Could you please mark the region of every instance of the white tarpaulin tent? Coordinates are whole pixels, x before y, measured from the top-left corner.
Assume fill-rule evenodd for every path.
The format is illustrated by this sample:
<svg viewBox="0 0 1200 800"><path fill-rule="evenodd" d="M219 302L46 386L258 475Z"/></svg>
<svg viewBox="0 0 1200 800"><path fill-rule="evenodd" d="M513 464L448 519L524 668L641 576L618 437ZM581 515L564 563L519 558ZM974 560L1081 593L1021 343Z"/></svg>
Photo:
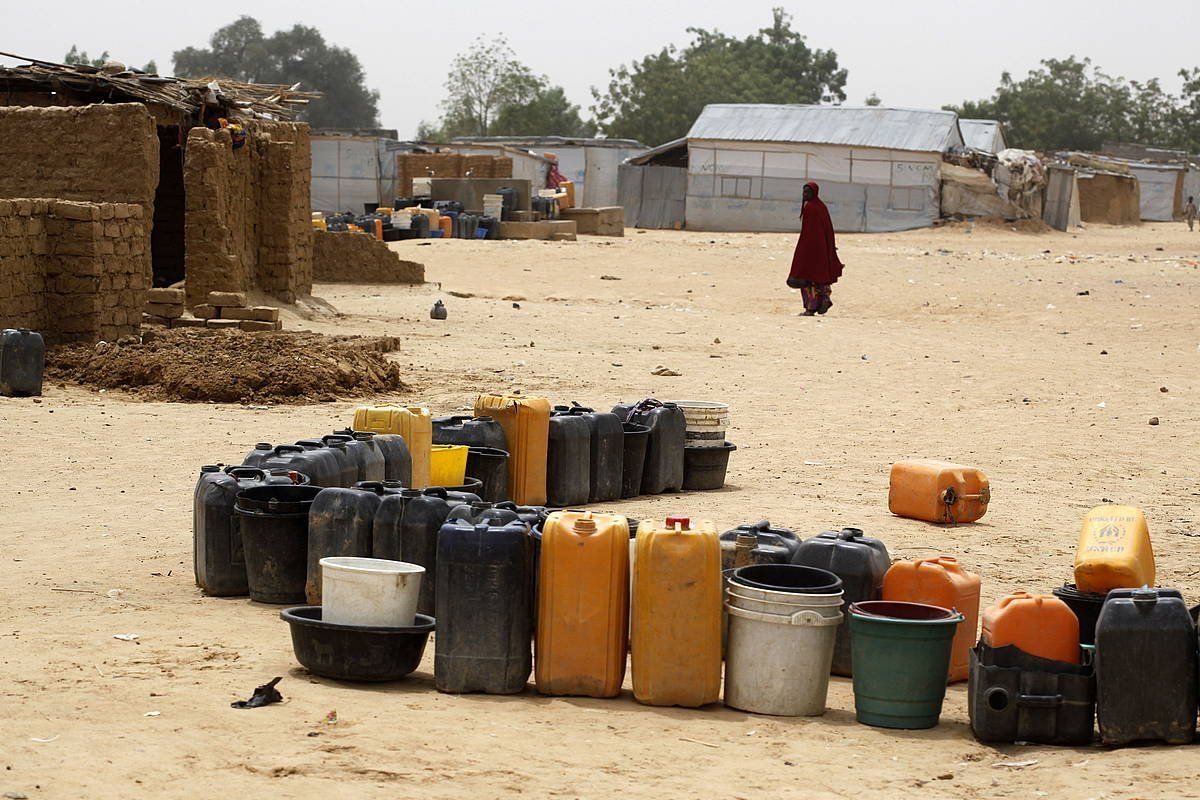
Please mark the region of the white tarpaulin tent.
<svg viewBox="0 0 1200 800"><path fill-rule="evenodd" d="M1007 147L1001 124L994 120L968 119L959 119L959 125L965 146L985 153L996 154L1006 149Z"/></svg>
<svg viewBox="0 0 1200 800"><path fill-rule="evenodd" d="M330 213L345 211L363 212L365 203L388 203L395 195L395 169L383 169L381 165L394 163L394 156L388 152L389 139L341 135L312 134L311 139L312 158L311 199L312 210Z"/></svg>
<svg viewBox="0 0 1200 800"><path fill-rule="evenodd" d="M939 187L943 151L963 144L955 113L943 111L791 105L708 105L688 132L687 228L720 231L797 231L804 182L816 181L838 231L895 231L929 226L940 216Z"/></svg>
<svg viewBox="0 0 1200 800"><path fill-rule="evenodd" d="M1170 221L1175 218L1176 198L1179 186L1179 176L1183 169L1183 165L1140 163L1128 163L1129 171L1138 179L1140 190L1140 209L1141 219L1151 221Z"/></svg>

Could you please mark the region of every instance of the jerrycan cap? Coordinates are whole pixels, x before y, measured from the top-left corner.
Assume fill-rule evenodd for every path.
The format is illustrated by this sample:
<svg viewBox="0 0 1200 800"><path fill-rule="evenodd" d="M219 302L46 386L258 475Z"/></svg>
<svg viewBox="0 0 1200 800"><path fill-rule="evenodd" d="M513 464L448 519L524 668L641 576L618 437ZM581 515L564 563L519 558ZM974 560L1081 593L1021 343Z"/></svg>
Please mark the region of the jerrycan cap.
<svg viewBox="0 0 1200 800"><path fill-rule="evenodd" d="M595 533L597 529L595 521L591 516L589 511L582 516L575 520L573 527L575 533L590 535Z"/></svg>
<svg viewBox="0 0 1200 800"><path fill-rule="evenodd" d="M220 465L203 465L201 468L201 473L204 474L211 473L220 472L222 468Z"/></svg>
<svg viewBox="0 0 1200 800"><path fill-rule="evenodd" d="M844 527L836 533L836 537L842 541L852 541L858 539L863 538L864 534L863 529L852 527Z"/></svg>
<svg viewBox="0 0 1200 800"><path fill-rule="evenodd" d="M255 450L273 450L275 446L268 442L258 442L255 446Z"/></svg>
<svg viewBox="0 0 1200 800"><path fill-rule="evenodd" d="M1159 598L1157 589L1151 588L1145 585L1131 591L1130 596L1134 603L1140 605L1151 605L1156 604Z"/></svg>
<svg viewBox="0 0 1200 800"><path fill-rule="evenodd" d="M688 530L690 527L690 516L667 516L665 519L665 526L669 529L673 529L677 526L684 530Z"/></svg>

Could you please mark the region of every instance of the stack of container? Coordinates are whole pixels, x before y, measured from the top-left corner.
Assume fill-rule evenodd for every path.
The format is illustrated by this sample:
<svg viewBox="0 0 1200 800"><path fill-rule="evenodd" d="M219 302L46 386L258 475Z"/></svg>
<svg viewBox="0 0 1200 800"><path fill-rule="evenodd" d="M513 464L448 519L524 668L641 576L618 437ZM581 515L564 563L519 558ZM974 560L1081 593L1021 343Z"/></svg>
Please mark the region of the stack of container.
<svg viewBox="0 0 1200 800"><path fill-rule="evenodd" d="M727 404L711 401L681 400L674 403L682 410L686 422L684 472L683 489L688 490L708 490L720 488L724 485L729 456L737 446L725 440L729 422L729 408Z"/></svg>

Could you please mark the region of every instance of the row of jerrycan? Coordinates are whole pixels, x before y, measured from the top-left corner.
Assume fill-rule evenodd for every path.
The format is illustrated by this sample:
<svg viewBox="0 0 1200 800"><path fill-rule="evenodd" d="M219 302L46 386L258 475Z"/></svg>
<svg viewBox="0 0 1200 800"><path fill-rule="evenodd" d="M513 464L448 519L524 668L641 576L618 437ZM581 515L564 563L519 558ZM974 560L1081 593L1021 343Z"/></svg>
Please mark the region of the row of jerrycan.
<svg viewBox="0 0 1200 800"><path fill-rule="evenodd" d="M317 438L303 439L293 444L275 445L260 443L245 457L244 465L293 470L307 475L312 485L324 487L345 487L361 481L394 481L409 485L412 479L412 459L405 438L395 434L381 434L345 430Z"/></svg>
<svg viewBox="0 0 1200 800"><path fill-rule="evenodd" d="M533 601L533 543L525 521L495 517L474 521L449 519L438 538L437 581L438 636L435 641L435 682L439 691L509 693L522 691L534 666L537 690L543 694L611 697L618 694L624 679L630 630L629 521L623 516L582 511L561 511L550 514L542 525L537 600ZM632 665L635 698L647 704L701 706L719 699L721 668L721 606L720 549L715 529L710 522L691 528L682 520L671 527L647 521L638 526L633 583ZM536 647L536 666L530 651L531 633Z"/></svg>
<svg viewBox="0 0 1200 800"><path fill-rule="evenodd" d="M483 394L475 401L474 416L494 421L503 433L508 456L509 490L517 504L567 506L609 501L637 493L623 483L633 466L639 467L635 487L643 494L655 494L682 489L686 422L681 408L651 400L629 405L619 405L606 413L576 405L552 407L547 399L513 395ZM626 463L624 434L630 425L649 428L644 455L637 465ZM461 440L445 442L490 447L498 446ZM452 424L443 435L449 438Z"/></svg>

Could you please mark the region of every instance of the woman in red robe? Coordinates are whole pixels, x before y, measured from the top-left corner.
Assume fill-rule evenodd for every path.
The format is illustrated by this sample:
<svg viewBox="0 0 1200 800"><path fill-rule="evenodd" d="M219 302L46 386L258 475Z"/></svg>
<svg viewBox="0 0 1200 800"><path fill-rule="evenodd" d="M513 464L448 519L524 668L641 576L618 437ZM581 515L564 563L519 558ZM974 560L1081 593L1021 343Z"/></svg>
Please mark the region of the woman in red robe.
<svg viewBox="0 0 1200 800"><path fill-rule="evenodd" d="M802 227L787 281L788 287L801 289L805 310L804 315L825 314L832 305L831 296L832 285L842 274L843 266L837 255L833 226L827 207L819 198L819 186L811 181L804 186L801 217Z"/></svg>

